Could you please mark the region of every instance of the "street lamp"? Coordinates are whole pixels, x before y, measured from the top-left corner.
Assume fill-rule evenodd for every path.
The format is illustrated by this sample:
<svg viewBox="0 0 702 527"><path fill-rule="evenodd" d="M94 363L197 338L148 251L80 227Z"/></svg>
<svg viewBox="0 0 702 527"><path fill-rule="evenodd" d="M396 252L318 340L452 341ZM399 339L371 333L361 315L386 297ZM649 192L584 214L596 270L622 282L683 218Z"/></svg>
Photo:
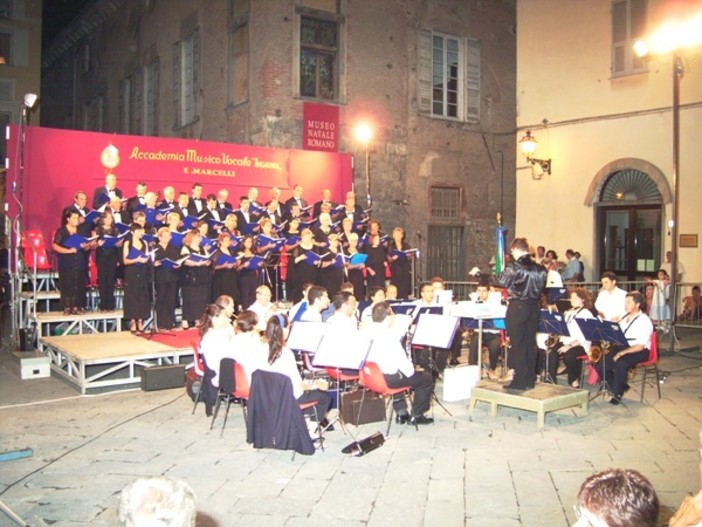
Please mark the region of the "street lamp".
<svg viewBox="0 0 702 527"><path fill-rule="evenodd" d="M372 205L370 186L370 142L373 136L373 128L367 123L360 123L355 127L354 132L355 138L360 142L364 144L365 150L365 175L367 206L370 209Z"/></svg>
<svg viewBox="0 0 702 527"><path fill-rule="evenodd" d="M535 172L532 173L534 179L540 179L544 172L545 173L551 175L551 167L552 159L540 159L533 157L537 147L538 143L535 137L531 135L531 131L527 130L525 135L520 139L519 144L522 153L533 167L538 164L543 172L537 176Z"/></svg>
<svg viewBox="0 0 702 527"><path fill-rule="evenodd" d="M677 308L679 203L680 189L679 173L680 151L680 83L684 73L684 66L682 60L682 50L702 45L702 10L683 20L677 19L667 20L654 32L644 40L637 41L634 45L634 52L641 57L672 54L673 59L672 68L673 77L672 100L673 153L672 166L673 194L671 235L672 239L671 254L671 287L672 293L669 298L671 314L671 323L674 324ZM674 349L675 332L671 330L671 350Z"/></svg>

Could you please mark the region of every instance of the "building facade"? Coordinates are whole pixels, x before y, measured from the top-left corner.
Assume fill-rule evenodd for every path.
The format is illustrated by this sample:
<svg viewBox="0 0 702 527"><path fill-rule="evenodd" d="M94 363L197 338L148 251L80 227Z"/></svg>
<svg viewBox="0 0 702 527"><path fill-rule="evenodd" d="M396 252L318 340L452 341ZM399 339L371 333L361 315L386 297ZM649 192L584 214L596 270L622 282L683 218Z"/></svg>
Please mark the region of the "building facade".
<svg viewBox="0 0 702 527"><path fill-rule="evenodd" d="M518 5L517 73L518 139L529 129L539 142L534 157L552 160L552 174L535 173L519 152L517 175L517 232L528 237L532 243L554 249L562 256L568 247L581 252L586 264L586 277L597 279L603 270L614 270L623 279L638 279L655 273L673 242L669 225L673 215L673 53L643 60L634 54L633 43L656 29L677 3L658 0L593 0L585 7L576 0L519 0ZM700 226L698 207L702 199L702 188L697 182L702 166L699 144L702 131L702 47L680 50L684 74L680 82L679 189L679 261L684 264L684 282L699 282L702 278L699 263L702 253L696 240ZM684 2L699 7L700 2Z"/></svg>
<svg viewBox="0 0 702 527"><path fill-rule="evenodd" d="M181 137L275 147L302 148L304 104L310 102L338 107L339 150L355 154L355 186L360 204L365 202L365 145L354 139L354 130L362 121L370 124L374 132L368 146L373 214L389 232L396 224L405 228L408 242L422 251L419 275L440 275L459 281L474 264L485 265L495 250L496 213L501 212L507 227L513 230L515 195L515 0L407 0L370 2L361 0L101 0L90 7L45 50L43 62L42 126L135 134Z"/></svg>
<svg viewBox="0 0 702 527"><path fill-rule="evenodd" d="M19 124L22 112L24 95L28 93L38 94L40 90L41 62L41 31L42 5L41 0L0 0L0 126L3 131L0 141L0 170L4 170L6 153L5 128L8 124ZM40 116L38 107L29 113L30 123L38 124ZM0 183L0 200L4 202L4 178Z"/></svg>

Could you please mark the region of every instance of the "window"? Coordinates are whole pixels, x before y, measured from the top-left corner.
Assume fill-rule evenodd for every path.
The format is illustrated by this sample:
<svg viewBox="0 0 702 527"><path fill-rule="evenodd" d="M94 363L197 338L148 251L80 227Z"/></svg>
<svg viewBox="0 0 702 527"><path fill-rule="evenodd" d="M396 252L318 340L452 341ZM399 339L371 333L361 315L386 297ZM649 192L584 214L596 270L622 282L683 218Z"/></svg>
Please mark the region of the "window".
<svg viewBox="0 0 702 527"><path fill-rule="evenodd" d="M95 39L91 39L83 44L83 55L82 59L83 63L83 73L90 73L93 68L93 61L94 59L93 54L95 47Z"/></svg>
<svg viewBox="0 0 702 527"><path fill-rule="evenodd" d="M460 221L461 207L461 194L459 188L439 187L431 187L431 216L433 220L454 221Z"/></svg>
<svg viewBox="0 0 702 527"><path fill-rule="evenodd" d="M12 0L0 0L0 19L11 19L13 14L12 11L13 4Z"/></svg>
<svg viewBox="0 0 702 527"><path fill-rule="evenodd" d="M445 280L458 281L465 279L463 233L463 227L461 223L461 188L438 187L431 187L430 201L431 223L428 229L428 243L427 276L442 276Z"/></svg>
<svg viewBox="0 0 702 527"><path fill-rule="evenodd" d="M338 73L337 68L338 44L338 23L334 21L317 19L309 16L300 16L300 96L305 97L333 100L337 98L337 79Z"/></svg>
<svg viewBox="0 0 702 527"><path fill-rule="evenodd" d="M0 58L1 56L0 64L13 64L12 55L12 35L11 30L0 29Z"/></svg>
<svg viewBox="0 0 702 527"><path fill-rule="evenodd" d="M229 104L237 105L247 101L249 97L249 36L248 15L249 9L248 0L231 0L230 7L229 53L229 75L228 82Z"/></svg>
<svg viewBox="0 0 702 527"><path fill-rule="evenodd" d="M0 111L0 128L3 132L0 138L0 162L4 168L5 164L5 160L7 152L6 136L4 132L7 126L12 122L13 116L11 112L7 111Z"/></svg>
<svg viewBox="0 0 702 527"><path fill-rule="evenodd" d="M480 42L474 39L447 35L427 30L419 30L417 46L418 76L418 108L420 112L433 116L475 123L480 122L481 65L481 49Z"/></svg>
<svg viewBox="0 0 702 527"><path fill-rule="evenodd" d="M646 29L646 22L647 0L613 0L612 5L612 75L616 77L638 73L646 70L645 62L634 53L633 44L644 36Z"/></svg>
<svg viewBox="0 0 702 527"><path fill-rule="evenodd" d="M119 102L120 108L120 124L119 128L121 133L125 134L129 134L131 130L132 94L132 81L131 77L126 77L120 84L120 98Z"/></svg>
<svg viewBox="0 0 702 527"><path fill-rule="evenodd" d="M83 106L83 130L100 132L104 130L104 97L101 95L90 100L89 103Z"/></svg>
<svg viewBox="0 0 702 527"><path fill-rule="evenodd" d="M191 124L197 120L197 94L199 82L200 44L199 31L197 30L174 45L174 93L176 113L176 128Z"/></svg>
<svg viewBox="0 0 702 527"><path fill-rule="evenodd" d="M154 136L158 134L158 100L159 78L159 60L155 59L143 68L143 134Z"/></svg>

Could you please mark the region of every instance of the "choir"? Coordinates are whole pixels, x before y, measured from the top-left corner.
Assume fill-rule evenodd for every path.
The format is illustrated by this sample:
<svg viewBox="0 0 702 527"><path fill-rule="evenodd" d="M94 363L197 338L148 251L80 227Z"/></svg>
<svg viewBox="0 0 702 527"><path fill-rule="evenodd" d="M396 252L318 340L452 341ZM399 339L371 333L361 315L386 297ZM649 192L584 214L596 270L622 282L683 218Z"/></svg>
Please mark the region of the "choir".
<svg viewBox="0 0 702 527"><path fill-rule="evenodd" d="M67 315L85 308L85 284L89 266L89 257L94 250L100 312L115 310L115 284L123 280L125 317L133 331L142 331L143 321L153 314L158 328L168 330L176 327L175 310L181 298L183 328L189 327L197 321L207 305L222 294L234 298L237 313L246 309L256 300L256 290L261 284L270 287L274 303L285 300L295 304L303 300L303 285L310 283L322 286L332 295L340 290L342 283L351 282L356 298L365 299L367 289L385 286L388 279L397 291L398 298L408 298L412 292L411 261L417 255L404 240L404 230L397 226L390 237L381 233L381 224L356 204L354 192L348 192L342 205L334 203L328 190L322 191L322 199L312 205L303 196L303 186L294 185L291 198L283 201L279 189L273 188L265 204L259 203L259 189L252 188L238 199L238 208L233 210L227 189L204 195L202 185L194 182L190 193L176 191L171 185L163 189L163 201L157 202L157 193L149 191L146 182L138 182L133 197L125 197L112 173L93 193L93 210L87 209L87 194L81 190L74 195L74 203L64 209L63 226L56 233L52 250L58 255L63 305Z"/></svg>

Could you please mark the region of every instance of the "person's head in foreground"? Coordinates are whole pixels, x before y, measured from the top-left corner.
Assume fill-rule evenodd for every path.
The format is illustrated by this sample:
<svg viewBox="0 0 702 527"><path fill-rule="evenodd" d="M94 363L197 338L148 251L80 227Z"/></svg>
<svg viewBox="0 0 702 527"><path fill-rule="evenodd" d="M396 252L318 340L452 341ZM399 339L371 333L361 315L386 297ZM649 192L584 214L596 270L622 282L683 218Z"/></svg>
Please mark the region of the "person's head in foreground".
<svg viewBox="0 0 702 527"><path fill-rule="evenodd" d="M577 519L573 527L656 527L659 513L659 502L655 491L649 481L637 471L629 469L608 469L589 477L582 483L575 508Z"/></svg>
<svg viewBox="0 0 702 527"><path fill-rule="evenodd" d="M121 494L118 512L118 526L123 527L194 527L196 522L196 510L194 493L185 482L165 477L138 478L124 488Z"/></svg>

